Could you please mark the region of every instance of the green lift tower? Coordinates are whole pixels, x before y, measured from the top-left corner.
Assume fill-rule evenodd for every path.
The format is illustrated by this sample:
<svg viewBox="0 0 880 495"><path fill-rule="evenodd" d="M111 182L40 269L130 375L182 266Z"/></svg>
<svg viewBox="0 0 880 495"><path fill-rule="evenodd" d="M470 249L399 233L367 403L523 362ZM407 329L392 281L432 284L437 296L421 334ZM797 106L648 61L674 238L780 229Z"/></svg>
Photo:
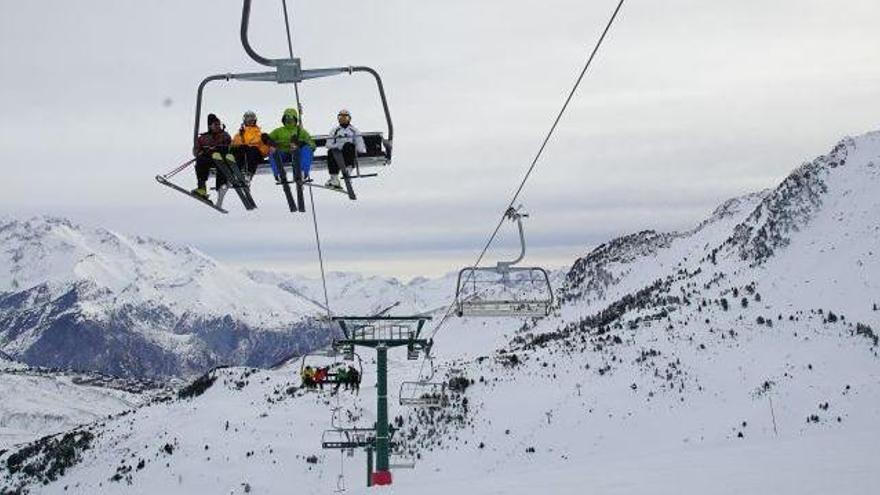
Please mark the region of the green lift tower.
<svg viewBox="0 0 880 495"><path fill-rule="evenodd" d="M344 337L334 342L334 347L345 355L353 355L356 346L376 349L377 356L377 418L375 430L340 430L339 434L344 438L341 442L322 442L324 448L365 448L367 452L367 486L392 484L392 475L390 469L391 432L389 425L387 373L387 354L389 349L399 347L407 347L407 359L416 360L422 355L429 353L432 344L430 340L421 338L421 332L426 321L432 319L427 316L373 316L361 317L346 316L333 318L341 327ZM375 470L373 466L373 453L375 453Z"/></svg>

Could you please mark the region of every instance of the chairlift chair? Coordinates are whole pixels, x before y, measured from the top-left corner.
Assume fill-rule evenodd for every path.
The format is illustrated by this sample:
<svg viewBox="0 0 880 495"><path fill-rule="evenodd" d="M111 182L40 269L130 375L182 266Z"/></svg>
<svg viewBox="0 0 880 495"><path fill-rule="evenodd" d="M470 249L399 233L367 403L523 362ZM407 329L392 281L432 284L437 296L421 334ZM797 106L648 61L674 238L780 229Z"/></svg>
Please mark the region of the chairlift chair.
<svg viewBox="0 0 880 495"><path fill-rule="evenodd" d="M435 371L432 358L428 357L428 361L430 365L430 375L417 381L405 381L401 383L399 394L399 402L401 406L408 406L434 408L444 407L448 402L447 388L445 382L437 382L431 381L435 375Z"/></svg>
<svg viewBox="0 0 880 495"><path fill-rule="evenodd" d="M366 153L358 153L351 173L344 167L340 167L350 199L356 199L350 179L373 177L378 175L377 171L369 172L364 169L376 170L390 164L392 156L393 125L382 80L377 71L367 66L345 66L303 70L300 58L269 59L258 54L249 43L248 34L251 0L243 0L240 31L241 43L246 53L257 63L273 68L269 71L241 73L225 73L210 75L201 81L197 89L193 136L194 143L199 135L204 89L210 82L231 80L295 84L309 80L346 74L365 73L373 77L376 83L385 118L387 134L380 132L362 132L366 147ZM290 211L304 212L303 180L296 162L283 166L292 172L296 189L296 198L292 193L289 182L283 178L281 182ZM164 174L156 176L156 180L161 184L195 199L201 203L223 213L229 212L210 201L194 196L184 187L174 182L172 177L195 164L194 158ZM242 198L248 210L256 207L251 198L248 185L241 175L231 170L220 170L228 178L228 182ZM326 149L327 136L319 135L313 137L319 150L314 157L312 168L318 170L327 168L327 154L332 151ZM270 168L265 161L258 165L257 173L266 173Z"/></svg>
<svg viewBox="0 0 880 495"><path fill-rule="evenodd" d="M305 354L301 357L300 368L300 377L304 374L306 367L310 366L313 368L325 367L323 366L315 366L314 363L322 358L327 359L331 359L334 361L324 366L330 368L328 374L328 380L323 383L334 384L338 383L337 375L335 371L343 364L335 359L340 358L346 361L355 362L357 368L359 380L363 378L363 363L361 357L351 349L350 354L347 349L342 354L333 346Z"/></svg>
<svg viewBox="0 0 880 495"><path fill-rule="evenodd" d="M409 406L433 408L437 408L445 406L448 401L448 396L446 392L446 384L441 382L413 381L406 381L401 383L399 395L399 402L401 406Z"/></svg>
<svg viewBox="0 0 880 495"><path fill-rule="evenodd" d="M506 219L516 222L518 228L521 250L518 257L510 261L500 261L493 267L465 267L458 274L455 303L457 316L494 317L536 317L548 315L555 299L548 272L543 267L525 267L515 266L524 259L526 247L522 218L529 216L511 207L505 214Z"/></svg>
<svg viewBox="0 0 880 495"><path fill-rule="evenodd" d="M365 447L372 446L375 441L375 430L371 428L348 428L344 429L330 429L323 432L321 441L322 449L334 450L351 450Z"/></svg>

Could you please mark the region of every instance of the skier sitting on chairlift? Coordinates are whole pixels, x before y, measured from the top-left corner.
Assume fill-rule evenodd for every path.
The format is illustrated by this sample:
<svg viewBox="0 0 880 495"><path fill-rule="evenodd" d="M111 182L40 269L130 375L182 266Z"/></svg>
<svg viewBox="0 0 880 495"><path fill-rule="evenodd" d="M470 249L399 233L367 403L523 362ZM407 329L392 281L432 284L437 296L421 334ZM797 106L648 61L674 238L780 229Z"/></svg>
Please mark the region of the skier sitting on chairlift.
<svg viewBox="0 0 880 495"><path fill-rule="evenodd" d="M347 375L347 380L352 390L359 393L359 389L361 377L359 372L353 367L349 365Z"/></svg>
<svg viewBox="0 0 880 495"><path fill-rule="evenodd" d="M314 369L310 366L306 366L301 375L302 385L308 388L314 388L315 384L314 377Z"/></svg>
<svg viewBox="0 0 880 495"><path fill-rule="evenodd" d="M196 158L196 163L195 167L197 179L197 188L191 192L206 201L210 201L206 185L211 169L215 167L215 160L223 160L226 155L228 160L235 160L232 156L228 154L231 138L216 115L212 113L207 116L208 131L200 135L194 144L193 153ZM225 186L226 181L222 174L216 173L216 186L218 190Z"/></svg>
<svg viewBox="0 0 880 495"><path fill-rule="evenodd" d="M297 110L293 108L286 108L282 117L282 127L274 129L271 133L262 135L263 142L269 146L269 160L273 173L278 181L286 180L283 164L295 161L299 164L304 182L311 182L309 175L315 146L315 142L309 133L299 125L299 116Z"/></svg>
<svg viewBox="0 0 880 495"><path fill-rule="evenodd" d="M348 373L345 367L340 366L335 373L334 382L335 382L334 393L338 392L340 386L343 386L345 390L349 389L348 377Z"/></svg>
<svg viewBox="0 0 880 495"><path fill-rule="evenodd" d="M338 125L331 130L326 141L328 168L331 177L325 186L336 189L342 189L339 179L340 165L349 168L354 166L356 158L356 153L367 153L366 145L360 132L355 126L351 125L351 114L347 109L343 109L338 112ZM340 151L345 164L337 163L337 154L334 150Z"/></svg>
<svg viewBox="0 0 880 495"><path fill-rule="evenodd" d="M246 111L243 115L243 121L241 127L232 140L232 152L240 169L246 173L245 180L249 183L259 164L269 154L269 148L266 144L262 142L262 132L260 128L257 124L257 117L254 111Z"/></svg>
<svg viewBox="0 0 880 495"><path fill-rule="evenodd" d="M321 390L323 390L323 386L327 379L329 371L329 367L324 367L322 368L316 368L314 375L314 382L319 386Z"/></svg>

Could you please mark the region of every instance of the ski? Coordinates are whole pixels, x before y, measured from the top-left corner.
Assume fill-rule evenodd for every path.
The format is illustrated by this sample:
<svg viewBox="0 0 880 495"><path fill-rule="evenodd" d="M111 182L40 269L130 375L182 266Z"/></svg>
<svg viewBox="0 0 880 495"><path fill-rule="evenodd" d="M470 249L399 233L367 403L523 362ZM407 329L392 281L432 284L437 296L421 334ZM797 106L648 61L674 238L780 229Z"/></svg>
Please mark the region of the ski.
<svg viewBox="0 0 880 495"><path fill-rule="evenodd" d="M290 187L290 183L287 179L286 171L285 171L283 162L278 166L280 175L276 177L277 181L282 187L290 212L297 212L299 211L296 200L294 198Z"/></svg>
<svg viewBox="0 0 880 495"><path fill-rule="evenodd" d="M294 181L296 185L296 189L297 199L299 207L299 212L305 212L305 205L303 189L303 179L301 170L299 162L297 159L293 159L292 167L293 171Z"/></svg>
<svg viewBox="0 0 880 495"><path fill-rule="evenodd" d="M245 206L249 210L255 209L257 206L251 194L249 184L237 163L232 163L228 165L232 171L236 181L235 186L241 188L244 195L246 196L249 206Z"/></svg>
<svg viewBox="0 0 880 495"><path fill-rule="evenodd" d="M217 211L224 214L228 214L228 211L216 205L212 202L185 189L171 182L158 174L155 178L159 183L194 199L203 205L208 206Z"/></svg>
<svg viewBox="0 0 880 495"><path fill-rule="evenodd" d="M329 186L313 183L304 184L311 188L317 188L326 190L343 194L348 194L346 190L341 188L337 188Z"/></svg>
<svg viewBox="0 0 880 495"><path fill-rule="evenodd" d="M345 163L343 153L338 149L333 149L328 152L333 154L334 159L337 164L341 164L340 169L345 186L345 190L339 192L345 192L351 200L357 200L351 181L351 176L348 170L347 164ZM355 162L355 168L357 165Z"/></svg>
<svg viewBox="0 0 880 495"><path fill-rule="evenodd" d="M250 196L247 186L242 182L238 181L238 176L234 171L239 167L228 163L222 156L220 159L213 158L218 174L222 174L228 184L233 188L240 199L244 207L248 210L253 210L256 206Z"/></svg>
<svg viewBox="0 0 880 495"><path fill-rule="evenodd" d="M346 166L342 166L340 170L342 175L345 186L346 191L348 196L350 200L356 200L357 198L355 194L351 180L351 177Z"/></svg>

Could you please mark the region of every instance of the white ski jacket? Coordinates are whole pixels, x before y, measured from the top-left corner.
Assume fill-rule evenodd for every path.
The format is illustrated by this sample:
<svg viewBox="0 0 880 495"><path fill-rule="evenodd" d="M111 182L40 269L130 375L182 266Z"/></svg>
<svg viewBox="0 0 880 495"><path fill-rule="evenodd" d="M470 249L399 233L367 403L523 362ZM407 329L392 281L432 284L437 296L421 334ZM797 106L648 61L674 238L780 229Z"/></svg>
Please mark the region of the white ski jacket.
<svg viewBox="0 0 880 495"><path fill-rule="evenodd" d="M353 143L357 153L366 153L366 146L363 138L359 130L354 126L349 124L348 127L337 126L330 131L326 143L327 149L341 149L347 143Z"/></svg>

